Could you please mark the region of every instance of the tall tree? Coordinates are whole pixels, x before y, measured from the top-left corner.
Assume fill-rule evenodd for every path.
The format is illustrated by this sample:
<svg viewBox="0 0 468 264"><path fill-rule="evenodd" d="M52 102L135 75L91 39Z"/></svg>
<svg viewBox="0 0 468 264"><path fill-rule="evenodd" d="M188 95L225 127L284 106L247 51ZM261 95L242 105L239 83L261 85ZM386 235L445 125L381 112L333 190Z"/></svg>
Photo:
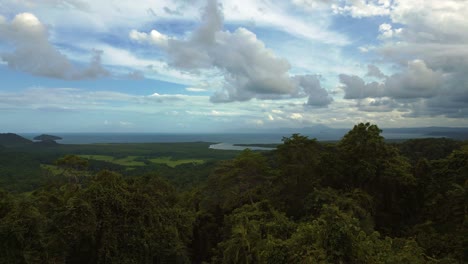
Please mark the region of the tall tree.
<svg viewBox="0 0 468 264"><path fill-rule="evenodd" d="M296 217L301 217L303 214L304 199L313 189L319 185L320 179L319 171L320 161L320 147L316 140L298 134L294 134L288 138L283 138L283 144L277 147L276 154L277 165L279 172L274 182L274 187L277 192L276 197L281 197L281 199L275 199L277 203L281 204L281 207L286 210L287 214Z"/></svg>
<svg viewBox="0 0 468 264"><path fill-rule="evenodd" d="M375 125L368 123L360 123L347 133L339 143L338 148L340 157L345 165L342 169L343 181L343 187L347 189L359 188L364 190L373 196L375 200L377 208L376 213L376 221L377 227L381 228L394 226L386 231L402 229L403 220L411 213L411 208L406 208L407 200L413 198L406 196L412 193L413 189L416 185L416 180L411 173L411 167L407 160L399 154L398 150L394 147L385 143L384 138L380 135L382 131Z"/></svg>

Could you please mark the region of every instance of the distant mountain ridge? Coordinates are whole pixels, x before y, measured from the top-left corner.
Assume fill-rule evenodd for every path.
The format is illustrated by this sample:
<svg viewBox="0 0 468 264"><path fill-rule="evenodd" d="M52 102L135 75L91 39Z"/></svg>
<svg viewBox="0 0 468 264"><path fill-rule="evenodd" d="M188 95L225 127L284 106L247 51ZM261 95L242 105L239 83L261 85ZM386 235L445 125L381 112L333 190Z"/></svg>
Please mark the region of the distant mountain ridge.
<svg viewBox="0 0 468 264"><path fill-rule="evenodd" d="M16 134L12 133L0 133L0 145L7 147L18 146L30 144L34 143L32 141Z"/></svg>

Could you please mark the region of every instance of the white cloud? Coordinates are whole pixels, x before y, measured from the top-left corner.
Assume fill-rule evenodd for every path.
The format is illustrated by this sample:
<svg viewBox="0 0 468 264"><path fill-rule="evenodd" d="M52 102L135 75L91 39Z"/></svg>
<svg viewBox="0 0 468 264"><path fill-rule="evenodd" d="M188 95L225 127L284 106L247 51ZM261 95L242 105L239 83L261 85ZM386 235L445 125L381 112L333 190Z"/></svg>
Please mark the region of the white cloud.
<svg viewBox="0 0 468 264"><path fill-rule="evenodd" d="M229 104L212 104L207 96L158 95L148 96L134 96L126 94L72 92L67 90L29 91L21 95L0 95L0 107L19 108L28 105L42 110L71 111L78 109L103 109L115 111L132 111L161 116L175 111L194 118L195 122L220 120L227 123L245 124L240 120L261 120L265 127L304 125L313 122L350 126L358 120L374 120L382 125L395 124L456 124L467 120L454 121L449 118L466 118L468 97L468 22L466 1L404 0L300 0L286 1L256 0L239 2L220 0L224 13L220 16L207 15L200 20L208 25L192 32L185 31L198 22L198 12L205 1L179 1L165 0L144 2L104 0L100 1L67 0L19 1L0 1L0 12L9 19L0 16L0 47L2 52L0 63L39 75L73 79L103 75L101 64L124 76L140 78L140 74L127 74L135 71L143 73L145 77L185 84L188 93L218 92L211 100L229 101ZM346 15L348 19L378 16L375 20L361 19L355 24L359 26L369 22L376 23L372 35L346 31L354 26L340 28L340 33L332 30L343 21L334 17ZM20 30L12 30L5 34L5 28L13 28L11 17L27 9L37 16L21 18ZM47 63L35 53L26 64L25 51L48 55ZM33 43L41 49L24 49L20 53L19 43ZM94 55L91 65L80 68L74 62L85 64ZM85 57L83 50L94 50L94 54ZM337 73L341 73L342 85L338 87ZM329 92L323 87L336 87L337 92ZM292 114L302 114L302 119L291 119ZM329 107L311 109L308 105ZM159 25L156 30L147 29L152 25ZM187 125L192 120L186 119L180 122ZM133 120L125 117L110 120ZM186 108L192 110L190 115L185 113ZM209 80L209 84L201 85L204 80ZM164 61L165 53L170 60ZM132 39L128 43L123 37ZM319 73L321 77L309 73Z"/></svg>
<svg viewBox="0 0 468 264"><path fill-rule="evenodd" d="M468 17L464 14L468 13L468 6L466 1L453 0L442 1L430 0L422 0L408 1L404 0L384 1L345 0L342 4L336 4L335 11L340 14L356 17L377 16L386 16L390 21L382 24L378 27L380 44L370 49L365 44L357 49L364 53L374 50L377 56L374 60L387 65L396 73L387 76L376 67L368 69L367 76L381 80L381 82L367 82L360 77L353 74L343 74L339 76L345 92L345 99L352 99L357 101L358 110L372 112L388 111L391 109L405 111L404 117L438 116L456 118L466 118L468 114L468 98L467 94L468 80L466 73L468 69Z"/></svg>
<svg viewBox="0 0 468 264"><path fill-rule="evenodd" d="M337 3L332 5L332 8L335 13L342 14L348 14L353 17L358 18L376 16L380 16L389 15L391 11L391 2L386 0L382 1L383 0L346 0L342 1L336 1Z"/></svg>
<svg viewBox="0 0 468 264"><path fill-rule="evenodd" d="M9 67L37 75L63 79L87 79L105 76L109 74L101 65L101 51L93 50L93 56L89 65L85 68L80 69L73 65L65 55L63 54L48 41L48 32L46 27L40 22L36 16L30 13L22 13L15 16L13 20L9 23L4 20L0 25L0 42L11 43L14 47L14 51L10 52L5 52L1 54L1 59L6 62Z"/></svg>
<svg viewBox="0 0 468 264"><path fill-rule="evenodd" d="M203 88L189 87L185 88L186 91L191 92L206 92L207 90Z"/></svg>
<svg viewBox="0 0 468 264"><path fill-rule="evenodd" d="M372 45L365 45L363 46L359 46L358 49L360 52L365 53L366 53L375 49L376 47Z"/></svg>
<svg viewBox="0 0 468 264"><path fill-rule="evenodd" d="M400 0L396 0L391 14L391 18L394 23L399 23L405 25L408 31L406 36L409 40L418 41L435 41L443 43L452 43L455 41L468 41L468 18L466 15L468 12L468 5L466 1L454 0L439 1L435 0L416 0L412 1Z"/></svg>
<svg viewBox="0 0 468 264"><path fill-rule="evenodd" d="M309 11L314 11L321 10L327 7L329 7L330 3L330 1L324 0L294 0L291 2L301 8L304 8Z"/></svg>
<svg viewBox="0 0 468 264"><path fill-rule="evenodd" d="M409 61L406 71L402 73L392 75L385 82L386 92L390 97L403 99L404 98L423 98L432 97L441 92L441 87L443 83L443 74L428 68L424 61L420 60Z"/></svg>
<svg viewBox="0 0 468 264"><path fill-rule="evenodd" d="M320 107L326 106L330 104L333 100L326 90L321 86L320 80L320 76L316 75L302 75L296 76L294 78L297 84L308 97L307 105L311 106Z"/></svg>
<svg viewBox="0 0 468 264"><path fill-rule="evenodd" d="M62 9L67 9L67 8L80 10L81 11L90 11L90 6L86 1L78 0L43 0L39 1L35 0L24 0L20 1L15 1L18 2L24 6L30 8L46 6L54 7Z"/></svg>
<svg viewBox="0 0 468 264"><path fill-rule="evenodd" d="M292 118L290 119L299 120L303 118L303 115L299 113L293 113L288 117Z"/></svg>
<svg viewBox="0 0 468 264"><path fill-rule="evenodd" d="M311 1L302 2L307 8L311 12L305 16L299 16L297 12L289 13L291 3L287 1L256 0L239 2L224 0L222 3L227 22L232 23L249 22L257 27L270 28L281 31L298 38L306 40L313 43L322 43L330 45L343 46L351 42L349 38L345 35L328 29L332 22L329 12L323 9L310 8L307 4ZM293 5L302 3L292 3Z"/></svg>
<svg viewBox="0 0 468 264"><path fill-rule="evenodd" d="M155 59L143 58L134 54L128 50L121 48L114 47L110 45L99 44L91 43L84 46L94 46L103 51L103 58L106 62L106 65L111 65L115 67L125 68L125 71L128 72L128 68L135 69L140 72L144 73L145 77L157 79L176 83L192 85L192 83L202 80L197 75L187 72L185 72L169 67L167 63L159 59Z"/></svg>
<svg viewBox="0 0 468 264"><path fill-rule="evenodd" d="M46 88L36 87L17 92L0 92L0 108L13 109L55 109L85 111L92 110L121 111L132 111L147 112L168 110L173 111L177 108L183 108L187 107L187 102L193 105L208 107L210 104L207 96L193 96L178 94L164 94L154 93L146 96L127 94L127 93L108 91L88 91L83 89L71 88Z"/></svg>
<svg viewBox="0 0 468 264"><path fill-rule="evenodd" d="M373 82L367 83L361 78L357 76L340 75L340 81L342 82L345 93L345 99L355 99L357 102L357 107L360 111L373 112L388 112L397 110L402 113L402 117L409 118L430 116L431 117L460 118L466 118L468 115L468 96L467 94L468 80L467 76L459 76L445 73L439 69L438 71L431 68L422 60L414 60L409 62L406 68L399 72L389 76L384 76L384 82Z"/></svg>
<svg viewBox="0 0 468 264"><path fill-rule="evenodd" d="M210 0L207 5L202 15L202 21L200 26L194 30L188 39L180 40L166 37L168 45L162 45L158 42L153 43L165 50L169 56L171 66L190 71L215 68L222 72L224 76L224 86L211 97L211 101L218 102L246 101L254 98L263 99L282 98L294 96L309 96L308 104L322 107L327 105L332 101L326 90L321 87L319 79L313 76L298 76L291 78L288 72L291 67L288 61L278 57L259 40L254 33L244 28L239 28L232 32L223 30L223 16L216 0ZM150 35L132 30L130 37L136 40L148 39Z"/></svg>
<svg viewBox="0 0 468 264"><path fill-rule="evenodd" d="M375 77L379 79L381 79L386 77L386 75L382 73L382 72L377 66L373 65L368 65L368 70L366 76Z"/></svg>
<svg viewBox="0 0 468 264"><path fill-rule="evenodd" d="M131 30L129 34L130 39L142 43L148 43L163 47L167 47L168 43L168 38L166 35L162 34L156 30L152 30L149 34L142 32L137 31L135 30Z"/></svg>
<svg viewBox="0 0 468 264"><path fill-rule="evenodd" d="M406 69L403 72L394 74L390 76L386 76L375 66L370 68L374 73L386 79L383 83L373 82L369 83L365 83L363 79L357 76L351 76L343 74L340 75L340 82L344 85L343 89L345 90L345 99L354 99L388 97L399 99L424 98L433 97L440 93L441 88L444 79L442 73L433 70L427 67L424 61L420 60L409 61Z"/></svg>
<svg viewBox="0 0 468 264"><path fill-rule="evenodd" d="M384 23L379 26L379 32L381 33L378 38L383 40L388 39L389 39L400 36L401 35L403 30L402 28L394 29L393 29L391 24L385 23Z"/></svg>

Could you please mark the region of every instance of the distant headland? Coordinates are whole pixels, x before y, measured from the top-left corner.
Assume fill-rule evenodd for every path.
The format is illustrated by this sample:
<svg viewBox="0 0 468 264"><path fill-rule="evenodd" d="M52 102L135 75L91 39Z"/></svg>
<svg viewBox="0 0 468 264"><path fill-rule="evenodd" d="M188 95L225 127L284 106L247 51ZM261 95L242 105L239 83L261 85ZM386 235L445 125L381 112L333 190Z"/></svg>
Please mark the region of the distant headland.
<svg viewBox="0 0 468 264"><path fill-rule="evenodd" d="M62 138L57 136L45 134L42 134L42 135L34 137L33 139L35 140L42 141L51 141L62 140Z"/></svg>

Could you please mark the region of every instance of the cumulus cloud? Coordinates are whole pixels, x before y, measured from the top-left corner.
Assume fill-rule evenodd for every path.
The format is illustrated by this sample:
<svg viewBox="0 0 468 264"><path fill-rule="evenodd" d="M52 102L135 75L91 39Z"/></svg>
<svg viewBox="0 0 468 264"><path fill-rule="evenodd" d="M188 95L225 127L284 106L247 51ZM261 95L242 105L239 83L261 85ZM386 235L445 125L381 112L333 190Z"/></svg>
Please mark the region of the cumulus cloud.
<svg viewBox="0 0 468 264"><path fill-rule="evenodd" d="M392 75L386 80L385 85L386 95L397 99L412 98L426 98L435 96L440 90L443 83L443 77L441 73L428 68L424 61L420 60L415 60L409 62L405 72Z"/></svg>
<svg viewBox="0 0 468 264"><path fill-rule="evenodd" d="M11 68L37 75L55 78L66 79L88 79L108 75L108 72L102 67L101 60L101 51L93 50L93 55L89 65L83 69L78 69L71 63L69 59L48 41L48 32L46 27L39 21L37 17L30 13L22 13L15 16L13 20L9 23L4 18L0 20L0 42L8 43L14 47L14 51L1 53L0 58Z"/></svg>
<svg viewBox="0 0 468 264"><path fill-rule="evenodd" d="M381 72L381 71L377 66L373 65L368 65L368 71L366 75L370 77L375 77L381 79L386 77L386 75Z"/></svg>
<svg viewBox="0 0 468 264"><path fill-rule="evenodd" d="M390 112L401 107L401 104L397 103L395 100L388 98L366 98L362 100L359 100L357 106L360 111L371 112Z"/></svg>
<svg viewBox="0 0 468 264"><path fill-rule="evenodd" d="M394 23L404 24L407 32L405 36L408 40L422 42L428 41L432 42L435 41L443 43L453 43L468 40L468 17L464 14L468 14L468 6L466 1L454 0L439 1L435 0L419 0L415 1L397 0L394 4L390 17Z"/></svg>
<svg viewBox="0 0 468 264"><path fill-rule="evenodd" d="M352 76L343 74L339 75L340 81L344 86L343 88L345 92L345 99L356 99L369 98L388 97L396 99L429 98L437 95L443 83L443 77L442 73L433 70L427 67L424 61L420 60L409 61L406 69L403 72L394 74L390 76L384 76L376 66L369 67L372 72L386 79L383 83L374 82L366 83L363 79L358 76Z"/></svg>
<svg viewBox="0 0 468 264"><path fill-rule="evenodd" d="M93 55L91 60L88 66L80 71L75 71L75 72L72 76L72 78L77 79L91 79L98 78L104 76L108 76L109 72L102 66L102 61L101 56L102 58L103 51L94 49L92 52Z"/></svg>
<svg viewBox="0 0 468 264"><path fill-rule="evenodd" d="M404 29L400 28L394 29L391 24L385 23L384 23L379 26L379 30L380 34L378 38L381 39L388 39L392 38L397 37L402 34L403 30Z"/></svg>
<svg viewBox="0 0 468 264"><path fill-rule="evenodd" d="M223 29L224 20L221 8L216 0L208 0L206 7L203 12L200 26L186 39L177 39L166 36L153 29L149 34L134 30L130 32L129 37L135 41L153 44L166 51L171 66L188 71L196 72L200 70L216 68L224 75L224 85L212 95L210 101L217 103L222 102L245 101L255 98L260 99L272 99L309 96L308 104L316 106L325 106L332 102L326 90L321 87L318 79L312 81L313 77L309 76L295 76L291 77L288 73L291 67L288 61L275 55L254 33L244 28L239 28L232 32Z"/></svg>
<svg viewBox="0 0 468 264"><path fill-rule="evenodd" d="M400 72L389 76L385 76L383 82L367 82L358 76L340 75L340 81L345 94L344 99L353 99L357 101L356 105L359 110L367 112L388 112L393 110L397 110L404 113L403 117L440 116L444 116L454 118L466 118L468 115L468 77L448 75L440 70L434 70L428 67L424 61L420 60L413 60L408 63L407 67Z"/></svg>
<svg viewBox="0 0 468 264"><path fill-rule="evenodd" d="M453 0L442 1L432 0L418 0L414 1L397 0L384 4L379 4L389 11L384 13L390 21L379 26L379 39L381 43L373 49L386 63L393 63L393 67L400 72L386 77L376 66L369 66L367 77L373 77L383 80L379 82L367 82L358 76L354 76L342 74L339 78L345 92L345 99L352 99L357 100L359 109L366 111L386 111L392 107L406 112L405 117L437 116L454 117L468 117L468 78L466 74L468 70L468 17L464 14L468 13L468 6L465 1ZM355 17L358 15L353 11L362 7L358 0L349 0L350 7L339 9L342 14L349 14ZM368 5L375 5L375 1L368 1ZM378 13L368 12L369 15L382 15Z"/></svg>
<svg viewBox="0 0 468 264"><path fill-rule="evenodd" d="M344 99L358 99L369 98L382 97L384 93L384 84L379 83L375 82L367 83L361 78L359 76L353 75L340 74L339 77L340 83L344 84L343 88L345 92Z"/></svg>
<svg viewBox="0 0 468 264"><path fill-rule="evenodd" d="M155 30L153 30L148 34L143 32L139 32L135 30L132 30L129 34L130 39L131 39L137 42L144 43L148 43L164 47L166 47L168 43L168 37L165 35Z"/></svg>
<svg viewBox="0 0 468 264"><path fill-rule="evenodd" d="M295 76L294 79L296 80L297 84L308 97L307 105L312 106L320 107L322 106L326 106L334 100L332 98L324 88L322 88L320 80L318 75L302 75L300 76Z"/></svg>

